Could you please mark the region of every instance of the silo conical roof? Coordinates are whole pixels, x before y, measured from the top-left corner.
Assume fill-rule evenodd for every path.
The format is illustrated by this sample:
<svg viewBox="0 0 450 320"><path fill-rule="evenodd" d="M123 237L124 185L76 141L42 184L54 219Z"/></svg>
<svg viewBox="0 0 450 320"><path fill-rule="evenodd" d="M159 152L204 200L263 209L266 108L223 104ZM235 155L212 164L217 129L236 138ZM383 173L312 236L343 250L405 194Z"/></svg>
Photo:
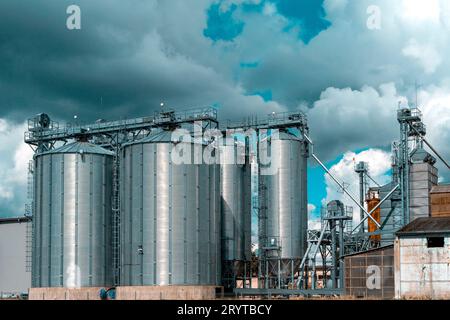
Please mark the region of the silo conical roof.
<svg viewBox="0 0 450 320"><path fill-rule="evenodd" d="M91 154L110 155L110 156L114 155L114 152L108 150L102 147L88 142L76 141L77 142L70 143L50 151L44 152L38 155L53 154L66 154L70 153L71 154L76 153Z"/></svg>

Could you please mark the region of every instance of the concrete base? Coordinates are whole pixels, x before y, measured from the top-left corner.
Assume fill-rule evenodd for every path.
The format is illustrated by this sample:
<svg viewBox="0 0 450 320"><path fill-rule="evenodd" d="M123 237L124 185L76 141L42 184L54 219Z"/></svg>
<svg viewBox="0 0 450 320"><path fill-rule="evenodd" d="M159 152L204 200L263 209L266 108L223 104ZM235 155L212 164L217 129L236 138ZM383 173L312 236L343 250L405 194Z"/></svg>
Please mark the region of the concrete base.
<svg viewBox="0 0 450 320"><path fill-rule="evenodd" d="M119 300L212 300L223 296L223 287L213 286L130 286L128 287L117 287L116 294L116 299Z"/></svg>
<svg viewBox="0 0 450 320"><path fill-rule="evenodd" d="M223 297L223 287L213 286L126 286L116 288L116 300L211 300ZM29 288L29 300L100 300L99 292L103 287L92 287L88 288Z"/></svg>
<svg viewBox="0 0 450 320"><path fill-rule="evenodd" d="M91 287L87 288L30 288L28 300L100 300L99 292L102 287Z"/></svg>

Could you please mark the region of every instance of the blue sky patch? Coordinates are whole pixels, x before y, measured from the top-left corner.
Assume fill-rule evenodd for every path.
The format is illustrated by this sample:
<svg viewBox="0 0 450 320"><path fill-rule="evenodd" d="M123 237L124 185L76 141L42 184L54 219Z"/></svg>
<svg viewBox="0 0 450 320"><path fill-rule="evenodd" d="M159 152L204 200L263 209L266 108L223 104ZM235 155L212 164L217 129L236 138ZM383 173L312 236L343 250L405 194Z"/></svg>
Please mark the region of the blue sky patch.
<svg viewBox="0 0 450 320"><path fill-rule="evenodd" d="M299 36L302 41L307 44L322 31L327 29L331 24L325 17L325 11L323 7L323 0L305 0L301 1L295 0L268 0L271 2L275 3L279 13L292 21L285 31L289 31L295 27L299 27Z"/></svg>
<svg viewBox="0 0 450 320"><path fill-rule="evenodd" d="M245 25L244 22L235 19L233 15L237 8L235 4L231 5L227 11L222 11L220 3L215 4L211 5L207 12L207 28L203 30L203 35L215 41L223 40L224 41L231 41L241 34Z"/></svg>

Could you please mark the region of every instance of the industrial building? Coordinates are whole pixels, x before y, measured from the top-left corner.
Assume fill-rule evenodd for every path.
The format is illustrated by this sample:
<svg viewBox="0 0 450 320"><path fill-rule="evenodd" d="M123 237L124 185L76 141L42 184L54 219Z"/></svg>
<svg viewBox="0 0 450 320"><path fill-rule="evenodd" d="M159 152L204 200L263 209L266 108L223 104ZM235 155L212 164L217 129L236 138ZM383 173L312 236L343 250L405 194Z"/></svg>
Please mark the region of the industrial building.
<svg viewBox="0 0 450 320"><path fill-rule="evenodd" d="M430 192L431 212L431 216L436 217L446 216L450 216L450 185L437 185L433 186Z"/></svg>
<svg viewBox="0 0 450 320"><path fill-rule="evenodd" d="M395 250L395 294L396 298L437 299L450 299L450 270L449 266L450 256L450 216L445 217L437 217L419 218L413 221L401 229L396 233Z"/></svg>
<svg viewBox="0 0 450 320"><path fill-rule="evenodd" d="M349 296L353 296L357 298L390 299L394 298L394 245L389 245L372 249L359 253L349 254L344 257L345 269L345 294Z"/></svg>
<svg viewBox="0 0 450 320"><path fill-rule="evenodd" d="M29 120L25 140L35 151L32 167L32 196L30 210L33 222L31 299L99 299L98 292L114 292L115 299L200 299L227 294L235 297L254 296L278 297L324 295L351 295L356 297L388 299L405 295L396 285L406 281L396 270L407 260L395 259L394 249L406 242L405 229L416 221L447 212L449 191L438 184L436 162L447 163L425 138L426 130L420 110L401 107L397 113L401 138L392 144L392 181L382 186L372 179L368 165L363 162L355 164L355 174L359 176L359 197L352 194L346 184L331 173L315 152L306 115L300 112L272 114L263 119L252 118L220 126L215 108L205 108L178 112L163 110L147 117L109 122L102 120L86 125L60 125L44 113ZM330 201L321 211L320 230L308 230L307 168L310 161L315 161L353 203ZM256 215L258 234L258 251L256 256L251 253L252 215ZM437 222L435 229L444 232L445 223ZM221 143L218 133L226 136L227 143ZM203 162L206 153L213 161ZM381 277L370 285L374 275ZM361 217L354 221L354 213ZM425 144L433 155L425 150Z"/></svg>
<svg viewBox="0 0 450 320"><path fill-rule="evenodd" d="M15 296L19 296L27 293L31 285L31 275L30 271L31 265L31 261L29 260L31 247L31 222L29 217L20 217L16 218L0 218L0 299Z"/></svg>

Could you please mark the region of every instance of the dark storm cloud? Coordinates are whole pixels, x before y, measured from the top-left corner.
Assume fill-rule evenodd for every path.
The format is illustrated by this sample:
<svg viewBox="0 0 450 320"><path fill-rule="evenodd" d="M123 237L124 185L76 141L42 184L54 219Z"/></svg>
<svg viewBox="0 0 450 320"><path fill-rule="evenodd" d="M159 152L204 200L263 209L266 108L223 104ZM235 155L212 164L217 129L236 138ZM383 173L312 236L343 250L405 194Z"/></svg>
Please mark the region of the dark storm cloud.
<svg viewBox="0 0 450 320"><path fill-rule="evenodd" d="M269 112L274 110L261 110L265 104L261 98L246 97L244 92L221 76L215 69L196 61L195 55L191 55L170 42L170 28L174 25L181 37L185 37L187 41L197 41L179 27L183 26L182 20L189 18L190 13L185 11L178 20L169 14L171 10L183 6L178 2L171 2L173 8L169 8L166 2L156 1L69 1L53 0L28 2L5 0L0 3L0 12L5 13L0 22L0 100L0 116L20 121L39 112L46 112L57 118L69 119L76 114L83 120L91 121L97 118L119 118L152 114L162 101L171 106L186 108L216 104L224 107L223 116L230 117L236 115L234 104L239 104L250 112ZM81 7L82 30L67 30L66 25L66 7L74 3ZM196 15L205 19L204 10L197 10ZM204 38L200 31L197 36Z"/></svg>
<svg viewBox="0 0 450 320"><path fill-rule="evenodd" d="M45 1L21 2L8 0L0 2L0 11L6 13L4 18L0 20L0 35L1 95L0 102L2 106L0 116L16 115L18 117L41 111L52 113L56 116L63 116L68 111L75 111L92 115L101 114L102 110L92 108L99 105L100 96L104 95L112 108L122 105L127 98L138 100L142 98L141 94L137 94L139 87L128 78L133 71L128 69L125 63L113 64L114 59L131 55L144 31L135 26L136 20L131 19L131 24L125 27L119 15L114 19L114 13L101 6L99 0L92 4L86 1L77 2L82 8L82 30L70 31L66 28L66 8L73 2L65 1Z"/></svg>

